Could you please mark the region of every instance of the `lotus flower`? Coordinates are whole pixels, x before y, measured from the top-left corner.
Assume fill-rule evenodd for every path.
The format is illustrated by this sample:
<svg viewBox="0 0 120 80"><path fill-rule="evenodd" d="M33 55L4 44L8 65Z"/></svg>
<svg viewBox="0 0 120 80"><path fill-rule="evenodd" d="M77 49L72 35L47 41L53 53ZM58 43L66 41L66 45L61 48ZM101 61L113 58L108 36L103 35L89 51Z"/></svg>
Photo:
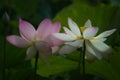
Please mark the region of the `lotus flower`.
<svg viewBox="0 0 120 80"><path fill-rule="evenodd" d="M78 48L83 47L83 41L85 41L86 50L85 57L87 59L91 60L95 58L95 57L100 60L101 58L102 60L102 54L104 54L109 51L110 51L110 47L106 44L104 42L106 41L106 37L107 37L112 34L112 33L116 31L116 29L114 29L106 31L95 37L95 36L97 33L99 29L98 27L92 27L91 21L90 20L86 21L85 25L83 26L85 27L80 27L80 30L77 24L70 18L68 18L68 22L69 28L72 30L70 30L66 27L64 27L64 29L65 33L58 33L54 34L55 37L61 40L65 41L65 43L66 45L62 47L60 51L59 52L60 54L64 54L69 53L77 49Z"/></svg>
<svg viewBox="0 0 120 80"><path fill-rule="evenodd" d="M55 22L53 25L52 22L51 23L50 19L46 19L42 21L38 27L38 28L36 31L35 28L34 29L33 25L26 21L21 19L19 19L19 30L21 37L20 36L12 35L6 37L6 38L8 41L9 42L15 46L20 48L24 48L28 47L27 52L26 51L27 55L26 59L29 59L34 58L38 50L39 54L39 56L44 56L42 57L48 56L55 52L58 48L58 44L59 46L62 42L62 41L58 39L53 36L54 33L58 33L61 27L61 26L60 22Z"/></svg>

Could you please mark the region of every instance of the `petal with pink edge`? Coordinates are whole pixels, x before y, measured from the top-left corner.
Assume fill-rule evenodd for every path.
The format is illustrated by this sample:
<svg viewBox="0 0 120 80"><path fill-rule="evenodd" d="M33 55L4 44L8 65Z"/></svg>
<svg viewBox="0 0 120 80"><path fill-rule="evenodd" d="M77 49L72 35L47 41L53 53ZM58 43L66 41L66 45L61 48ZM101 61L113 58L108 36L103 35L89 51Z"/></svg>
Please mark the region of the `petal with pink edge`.
<svg viewBox="0 0 120 80"><path fill-rule="evenodd" d="M77 38L77 36L71 31L66 27L63 27L64 30L66 34L70 35L75 38Z"/></svg>
<svg viewBox="0 0 120 80"><path fill-rule="evenodd" d="M95 36L98 31L98 28L96 27L90 27L86 29L85 29L83 33L83 35L85 39L89 39Z"/></svg>
<svg viewBox="0 0 120 80"><path fill-rule="evenodd" d="M21 36L26 39L29 41L32 41L35 37L36 32L34 27L33 26L33 25L28 22L21 19L19 21L19 28ZM23 37L23 36L24 36L25 37Z"/></svg>
<svg viewBox="0 0 120 80"><path fill-rule="evenodd" d="M22 38L18 36L12 35L11 36L7 36L6 38L8 41L9 42L15 46L17 47L24 48L28 46L29 45L27 41L26 41Z"/></svg>

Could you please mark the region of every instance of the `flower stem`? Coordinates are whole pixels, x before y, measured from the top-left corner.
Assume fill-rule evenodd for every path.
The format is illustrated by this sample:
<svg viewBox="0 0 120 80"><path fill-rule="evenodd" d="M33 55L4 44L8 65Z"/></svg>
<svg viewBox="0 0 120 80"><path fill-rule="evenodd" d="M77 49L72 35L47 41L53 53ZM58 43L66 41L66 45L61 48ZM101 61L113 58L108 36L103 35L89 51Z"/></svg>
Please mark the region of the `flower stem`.
<svg viewBox="0 0 120 80"><path fill-rule="evenodd" d="M6 74L5 72L6 64L6 41L4 37L4 41L3 44L4 42L3 49L4 47L3 56L3 80L7 80L5 79L6 75L5 77Z"/></svg>
<svg viewBox="0 0 120 80"><path fill-rule="evenodd" d="M85 52L86 48L85 43L85 39L83 43L82 56L82 80L85 80Z"/></svg>
<svg viewBox="0 0 120 80"><path fill-rule="evenodd" d="M35 64L34 71L35 69L34 76L35 80L37 80L37 75L36 77L37 73L37 67L38 63L39 53L37 51L35 58Z"/></svg>
<svg viewBox="0 0 120 80"><path fill-rule="evenodd" d="M80 76L81 74L81 62L82 54L81 56L82 50L81 48L78 48L78 51L80 51L78 64L78 72Z"/></svg>
<svg viewBox="0 0 120 80"><path fill-rule="evenodd" d="M6 80L6 37L9 33L9 29L10 31L9 26L10 18L8 14L6 13L8 12L5 12L2 17L3 25L4 25L3 28L4 26L3 31L3 73L2 71L3 75L2 80Z"/></svg>

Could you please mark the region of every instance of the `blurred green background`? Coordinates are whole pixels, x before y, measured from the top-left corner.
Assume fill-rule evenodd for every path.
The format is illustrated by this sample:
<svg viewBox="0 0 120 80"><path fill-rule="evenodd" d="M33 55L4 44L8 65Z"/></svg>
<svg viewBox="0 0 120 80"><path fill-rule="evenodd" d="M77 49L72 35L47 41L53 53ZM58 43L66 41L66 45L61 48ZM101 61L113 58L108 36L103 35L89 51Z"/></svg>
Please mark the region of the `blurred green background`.
<svg viewBox="0 0 120 80"><path fill-rule="evenodd" d="M99 33L100 32L111 29L115 28L118 30L111 36L110 36L106 42L108 44L113 48L113 54L109 55L107 60L100 60L102 61L95 60L95 61L91 63L86 61L86 80L120 80L120 29L120 0L1 0L0 3L0 80L3 80L4 72L5 74L5 80L33 80L32 78L34 66L34 60L25 61L26 51L26 49L23 49L17 48L12 45L6 41L5 37L8 35L12 34L19 35L18 28L18 19L21 18L26 20L33 24L36 28L43 19L48 18L52 19L54 21L61 21L62 25L67 26L68 26L67 22L67 18L70 17L80 26L83 26L86 20L89 19L91 20L93 25L99 27L100 29ZM49 56L50 66L48 66L40 60L39 61L37 73L38 75L38 80L81 80L79 68L78 70L79 54L79 52L76 51L72 53L67 55L61 56L59 56L56 54L50 57Z"/></svg>

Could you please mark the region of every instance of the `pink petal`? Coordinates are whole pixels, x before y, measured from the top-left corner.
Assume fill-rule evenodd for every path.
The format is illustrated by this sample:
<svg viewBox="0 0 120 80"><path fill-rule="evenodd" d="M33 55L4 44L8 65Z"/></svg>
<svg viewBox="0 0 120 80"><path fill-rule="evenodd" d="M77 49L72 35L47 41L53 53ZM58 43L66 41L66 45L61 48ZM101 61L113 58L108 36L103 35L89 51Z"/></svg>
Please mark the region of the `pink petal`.
<svg viewBox="0 0 120 80"><path fill-rule="evenodd" d="M6 38L8 41L9 42L15 46L18 47L23 48L28 46L28 42L26 41L22 38L18 36L12 35L11 36L7 36Z"/></svg>
<svg viewBox="0 0 120 80"><path fill-rule="evenodd" d="M51 46L58 46L64 43L65 42L61 40L56 38L56 37L53 36L55 35L51 35L44 40L44 41L48 42Z"/></svg>
<svg viewBox="0 0 120 80"><path fill-rule="evenodd" d="M52 50L50 46L47 42L39 41L41 42L37 42L35 45L39 52L39 55L46 56L52 55Z"/></svg>
<svg viewBox="0 0 120 80"><path fill-rule="evenodd" d="M56 22L53 24L52 31L53 29L52 33L56 33L60 31L61 25L61 23L60 22Z"/></svg>
<svg viewBox="0 0 120 80"><path fill-rule="evenodd" d="M89 39L95 36L98 31L98 28L96 27L90 27L86 29L85 30L83 33L83 35L85 39Z"/></svg>
<svg viewBox="0 0 120 80"><path fill-rule="evenodd" d="M39 56L43 61L45 63L48 65L49 65L48 58L47 60L48 56L52 55L52 49L48 43L46 42L40 41L42 42L37 42L35 45L38 50L39 54Z"/></svg>
<svg viewBox="0 0 120 80"><path fill-rule="evenodd" d="M21 36L26 39L30 41L32 41L35 37L36 32L34 27L33 26L33 25L28 22L21 19L19 19L19 28Z"/></svg>
<svg viewBox="0 0 120 80"><path fill-rule="evenodd" d="M54 33L56 33L60 31L61 24L59 23L61 22L57 22L53 24L52 23L50 19L44 19L40 24L37 30L37 37L39 37L43 39L44 39L50 35Z"/></svg>

